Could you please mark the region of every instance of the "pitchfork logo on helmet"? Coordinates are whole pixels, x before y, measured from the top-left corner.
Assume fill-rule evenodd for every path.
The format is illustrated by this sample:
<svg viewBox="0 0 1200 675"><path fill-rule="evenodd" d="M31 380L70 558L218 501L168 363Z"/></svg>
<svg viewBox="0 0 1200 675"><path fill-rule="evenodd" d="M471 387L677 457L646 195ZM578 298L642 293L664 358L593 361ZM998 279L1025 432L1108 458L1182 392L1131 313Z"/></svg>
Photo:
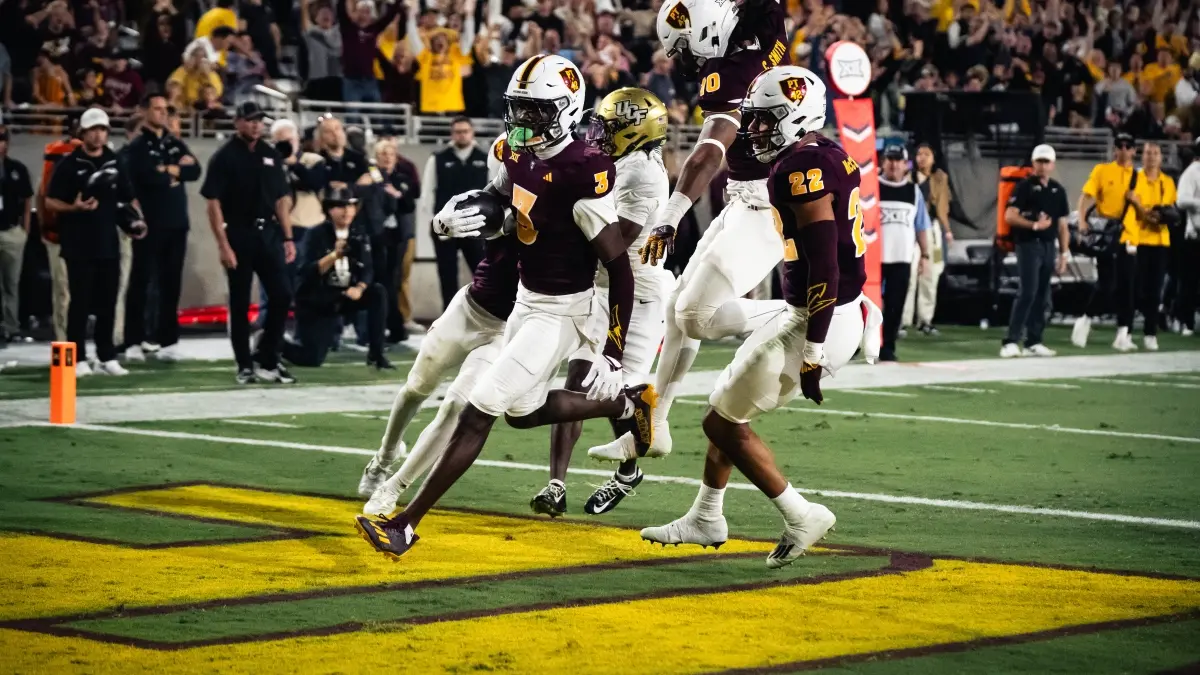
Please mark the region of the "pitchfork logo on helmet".
<svg viewBox="0 0 1200 675"><path fill-rule="evenodd" d="M571 137L572 132L582 118L585 88L580 71L571 61L556 55L537 55L527 60L516 69L504 96L505 106L504 118L509 147L534 150L551 146Z"/></svg>
<svg viewBox="0 0 1200 675"><path fill-rule="evenodd" d="M826 117L826 86L812 71L796 66L779 66L763 72L753 81L741 106L743 125L741 133L751 145L753 155L761 162L770 162L785 148L809 133L824 128Z"/></svg>
<svg viewBox="0 0 1200 675"><path fill-rule="evenodd" d="M708 59L723 57L730 46L730 39L738 21L738 8L733 0L669 0L660 7L657 19L657 33L668 57L679 57L686 73L690 74L698 71Z"/></svg>

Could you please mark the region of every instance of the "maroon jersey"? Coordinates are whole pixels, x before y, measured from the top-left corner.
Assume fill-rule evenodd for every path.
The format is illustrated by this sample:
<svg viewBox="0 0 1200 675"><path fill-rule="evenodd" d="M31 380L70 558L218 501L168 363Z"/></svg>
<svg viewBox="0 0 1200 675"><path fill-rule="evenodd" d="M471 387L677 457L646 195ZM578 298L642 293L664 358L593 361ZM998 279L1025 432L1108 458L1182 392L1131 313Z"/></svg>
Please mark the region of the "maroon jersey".
<svg viewBox="0 0 1200 675"><path fill-rule="evenodd" d="M763 8L758 11L748 11L739 18L739 30L746 21L753 26L752 33L757 36L759 48L747 48L720 58L710 59L701 67L698 106L706 113L727 113L738 110L752 82L760 73L774 66L789 64L785 20L786 16L784 6L775 0L768 0L755 6ZM757 161L752 153L750 144L739 136L725 153L730 172L729 179L736 181L757 180L767 178L771 165Z"/></svg>
<svg viewBox="0 0 1200 675"><path fill-rule="evenodd" d="M836 305L848 304L859 296L866 279L865 261L866 243L862 233L863 217L860 195L860 172L858 166L837 143L818 135L816 142L805 145L797 143L784 150L772 165L768 183L770 199L785 246L783 285L785 300L795 307L808 307L809 264L804 251L800 248L792 204L811 202L833 194L833 208L838 235L837 245L838 283Z"/></svg>
<svg viewBox="0 0 1200 675"><path fill-rule="evenodd" d="M599 150L582 142L572 142L555 156L544 160L527 151L514 150L503 141L496 144L494 151L503 164L511 186L511 205L516 218L520 280L528 290L547 295L565 295L587 291L593 287L598 260L592 244L576 223L573 210L578 201L606 196L615 184L615 167L611 158Z"/></svg>
<svg viewBox="0 0 1200 675"><path fill-rule="evenodd" d="M501 320L507 320L514 306L518 282L517 241L515 237L510 235L485 242L485 256L476 267L468 293L481 308Z"/></svg>

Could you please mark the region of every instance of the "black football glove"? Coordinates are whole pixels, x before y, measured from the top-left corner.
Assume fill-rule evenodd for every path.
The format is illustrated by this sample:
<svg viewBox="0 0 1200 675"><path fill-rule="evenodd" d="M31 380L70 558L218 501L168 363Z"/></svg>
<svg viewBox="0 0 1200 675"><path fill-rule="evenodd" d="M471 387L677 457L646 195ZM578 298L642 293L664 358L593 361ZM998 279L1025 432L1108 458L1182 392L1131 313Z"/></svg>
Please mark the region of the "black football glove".
<svg viewBox="0 0 1200 675"><path fill-rule="evenodd" d="M669 225L662 225L652 229L645 245L639 251L642 264L655 265L671 253L676 232L676 228Z"/></svg>
<svg viewBox="0 0 1200 675"><path fill-rule="evenodd" d="M822 376L822 367L818 364L807 362L802 363L800 375L800 387L804 398L809 399L819 405L823 402L823 396L820 385L820 381Z"/></svg>

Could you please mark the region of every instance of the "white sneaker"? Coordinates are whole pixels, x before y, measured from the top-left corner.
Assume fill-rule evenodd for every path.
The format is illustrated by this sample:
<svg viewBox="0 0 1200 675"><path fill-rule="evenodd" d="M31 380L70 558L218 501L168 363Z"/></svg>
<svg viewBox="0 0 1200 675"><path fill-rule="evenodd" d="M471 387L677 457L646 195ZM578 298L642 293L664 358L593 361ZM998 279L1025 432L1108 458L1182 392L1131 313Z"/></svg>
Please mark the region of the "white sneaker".
<svg viewBox="0 0 1200 675"><path fill-rule="evenodd" d="M1154 336L1148 335L1144 337L1144 343L1143 341L1144 348L1148 351L1158 351L1159 347L1156 335Z"/></svg>
<svg viewBox="0 0 1200 675"><path fill-rule="evenodd" d="M124 376L129 374L129 371L124 368L117 360L113 359L108 361L102 362L99 366L97 370L98 373L116 376Z"/></svg>
<svg viewBox="0 0 1200 675"><path fill-rule="evenodd" d="M1192 329L1185 327L1181 328L1180 335L1184 337L1189 337L1195 334Z"/></svg>
<svg viewBox="0 0 1200 675"><path fill-rule="evenodd" d="M1129 333L1129 328L1118 328L1116 336L1112 346L1115 350L1122 352L1137 351L1137 346L1133 341Z"/></svg>
<svg viewBox="0 0 1200 675"><path fill-rule="evenodd" d="M1015 343L1007 343L1003 345L999 353L1000 358L1014 358L1023 356L1023 353L1019 344L1014 342Z"/></svg>
<svg viewBox="0 0 1200 675"><path fill-rule="evenodd" d="M373 458L364 469L358 488L358 494L362 497L370 497L376 490L390 475L390 466L385 466L379 463L378 458ZM400 443L398 458L402 458L406 453L406 449L403 443Z"/></svg>
<svg viewBox="0 0 1200 675"><path fill-rule="evenodd" d="M182 360L182 356L177 343L160 348L157 352L153 352L156 359L161 362L172 363L178 362Z"/></svg>
<svg viewBox="0 0 1200 675"><path fill-rule="evenodd" d="M1179 334L1182 329L1182 323L1177 319L1171 319L1168 326L1168 330L1173 333Z"/></svg>
<svg viewBox="0 0 1200 675"><path fill-rule="evenodd" d="M1091 323L1091 318L1085 315L1077 318L1074 323L1071 335L1071 341L1074 346L1081 348L1086 347L1087 341L1090 333Z"/></svg>
<svg viewBox="0 0 1200 675"><path fill-rule="evenodd" d="M78 361L75 366L75 373L77 378L93 375L93 371L88 362L85 360L83 361Z"/></svg>
<svg viewBox="0 0 1200 675"><path fill-rule="evenodd" d="M127 362L145 362L146 360L145 354L140 346L134 345L135 346L130 346L125 350L124 357Z"/></svg>
<svg viewBox="0 0 1200 675"><path fill-rule="evenodd" d="M362 509L365 515L385 516L389 515L396 510L399 497L405 489L398 485L393 485L391 481L385 481L376 488Z"/></svg>
<svg viewBox="0 0 1200 675"><path fill-rule="evenodd" d="M712 520L701 520L690 513L663 526L643 528L640 534L644 540L664 545L695 544L704 547L712 546L717 549L728 540L728 530L725 518L721 516Z"/></svg>
<svg viewBox="0 0 1200 675"><path fill-rule="evenodd" d="M147 354L153 354L157 352L162 348L159 344L147 341L143 341L140 346L143 352Z"/></svg>
<svg viewBox="0 0 1200 675"><path fill-rule="evenodd" d="M409 321L404 324L405 330L411 335L419 335L424 334L428 331L425 326L414 321Z"/></svg>
<svg viewBox="0 0 1200 675"><path fill-rule="evenodd" d="M803 522L799 527L785 529L777 545L767 557L766 566L771 569L777 569L790 564L803 555L814 544L823 538L836 522L836 518L830 510L821 504L811 503Z"/></svg>
<svg viewBox="0 0 1200 675"><path fill-rule="evenodd" d="M1026 348L1025 347L1024 354L1028 356L1041 357L1053 357L1057 355L1057 352L1046 347L1044 344L1039 343Z"/></svg>

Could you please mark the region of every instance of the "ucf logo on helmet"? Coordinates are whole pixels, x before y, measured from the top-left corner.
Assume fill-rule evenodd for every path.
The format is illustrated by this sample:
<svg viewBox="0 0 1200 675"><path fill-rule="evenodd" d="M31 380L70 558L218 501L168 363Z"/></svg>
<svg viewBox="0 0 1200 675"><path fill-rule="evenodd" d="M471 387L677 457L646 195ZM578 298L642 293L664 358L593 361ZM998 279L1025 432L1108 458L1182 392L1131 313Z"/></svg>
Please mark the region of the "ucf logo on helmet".
<svg viewBox="0 0 1200 675"><path fill-rule="evenodd" d="M623 120L627 120L630 124L635 125L640 124L648 115L648 109L640 106L628 100L618 100L615 105L614 112L617 117Z"/></svg>

